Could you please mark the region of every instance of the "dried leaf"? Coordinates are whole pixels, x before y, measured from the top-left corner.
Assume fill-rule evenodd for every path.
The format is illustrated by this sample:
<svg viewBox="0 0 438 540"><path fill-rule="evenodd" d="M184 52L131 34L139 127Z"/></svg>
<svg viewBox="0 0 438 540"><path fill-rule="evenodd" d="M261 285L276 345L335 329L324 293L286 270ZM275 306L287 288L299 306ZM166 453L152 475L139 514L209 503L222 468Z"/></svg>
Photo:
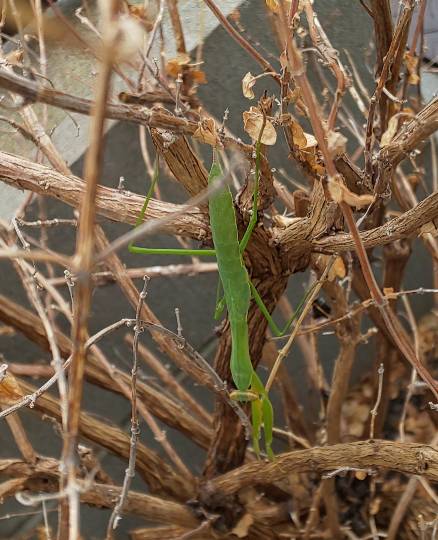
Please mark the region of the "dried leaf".
<svg viewBox="0 0 438 540"><path fill-rule="evenodd" d="M341 133L330 130L327 137L328 150L332 158L334 158L346 152L346 148L347 138L343 135Z"/></svg>
<svg viewBox="0 0 438 540"><path fill-rule="evenodd" d="M312 148L310 149L305 151L306 153L305 157L308 164L317 176L318 175L324 175L325 173L325 168L323 164L321 164L316 153L316 148Z"/></svg>
<svg viewBox="0 0 438 540"><path fill-rule="evenodd" d="M290 124L291 129L293 137L293 141L296 146L301 149L307 147L307 139L304 132L299 123L293 120L292 120Z"/></svg>
<svg viewBox="0 0 438 540"><path fill-rule="evenodd" d="M311 134L304 132L300 124L295 120L293 119L288 122L291 130L294 145L299 149L300 157L312 169L316 175L321 175L325 173L324 166L319 161L317 151L317 139Z"/></svg>
<svg viewBox="0 0 438 540"><path fill-rule="evenodd" d="M304 132L304 134L306 141L306 145L302 148L305 149L316 148L318 143L317 144L317 139L311 134Z"/></svg>
<svg viewBox="0 0 438 540"><path fill-rule="evenodd" d="M277 12L279 7L278 2L277 0L266 0L266 4L268 8L269 9L274 12Z"/></svg>
<svg viewBox="0 0 438 540"><path fill-rule="evenodd" d="M408 71L408 83L412 85L418 85L420 81L420 77L418 75L418 57L414 56L410 52L406 52L404 56L405 63Z"/></svg>
<svg viewBox="0 0 438 540"><path fill-rule="evenodd" d="M187 54L180 54L174 58L169 60L166 65L166 70L167 74L176 79L181 72L182 72L182 68L190 63L190 56Z"/></svg>
<svg viewBox="0 0 438 540"><path fill-rule="evenodd" d="M327 277L328 280L332 282L337 278L343 279L346 274L346 269L342 258L338 256L332 265ZM316 260L321 267L325 267L329 264L331 256L323 254L319 254Z"/></svg>
<svg viewBox="0 0 438 540"><path fill-rule="evenodd" d="M197 69L194 69L190 71L194 81L198 84L207 84L207 80L205 72L201 70Z"/></svg>
<svg viewBox="0 0 438 540"><path fill-rule="evenodd" d="M138 5L127 4L128 11L130 15L138 19L143 23L148 31L152 30L153 26L153 15L150 6Z"/></svg>
<svg viewBox="0 0 438 540"><path fill-rule="evenodd" d="M342 258L338 256L335 260L330 270L328 276L328 280L330 281L334 281L336 277L337 278L343 279L346 275L346 270L345 265Z"/></svg>
<svg viewBox="0 0 438 540"><path fill-rule="evenodd" d="M216 146L219 141L214 120L210 117L199 122L198 127L193 136L200 141L204 143L212 146Z"/></svg>
<svg viewBox="0 0 438 540"><path fill-rule="evenodd" d="M256 77L255 77L250 73L252 72L247 72L242 81L242 91L244 96L249 99L254 99L255 97L254 93L252 89L254 86L256 81Z"/></svg>
<svg viewBox="0 0 438 540"><path fill-rule="evenodd" d="M268 9L275 13L278 13L279 7L279 0L265 0L267 5ZM287 4L290 4L292 0L285 0L286 5ZM288 10L288 6L285 6L286 11Z"/></svg>
<svg viewBox="0 0 438 540"><path fill-rule="evenodd" d="M0 383L0 403L3 405L11 405L22 398L24 394L23 393L17 381L13 375L6 371L2 373L3 377Z"/></svg>
<svg viewBox="0 0 438 540"><path fill-rule="evenodd" d="M294 90L289 89L287 95L285 99L290 103L295 103L299 100L301 100L301 89L298 87L297 86Z"/></svg>
<svg viewBox="0 0 438 540"><path fill-rule="evenodd" d="M254 518L251 514L247 513L243 515L243 516L238 522L232 531L232 534L236 535L239 538L246 538L248 535L249 530L250 526L254 523Z"/></svg>
<svg viewBox="0 0 438 540"><path fill-rule="evenodd" d="M251 107L249 111L243 112L244 129L251 137L254 141L258 140L263 123L263 116L259 109L255 107ZM276 143L277 135L273 124L267 119L266 122L261 139L261 143L265 145L273 145Z"/></svg>
<svg viewBox="0 0 438 540"><path fill-rule="evenodd" d="M387 129L382 136L381 141L380 143L381 147L387 146L391 141L393 139L397 132L399 117L398 115L394 115L389 120Z"/></svg>
<svg viewBox="0 0 438 540"><path fill-rule="evenodd" d="M330 195L335 202L339 203L344 202L350 206L354 207L359 208L370 205L374 200L374 196L365 194L363 195L358 195L350 191L345 185L340 177L332 178L328 183L328 188Z"/></svg>

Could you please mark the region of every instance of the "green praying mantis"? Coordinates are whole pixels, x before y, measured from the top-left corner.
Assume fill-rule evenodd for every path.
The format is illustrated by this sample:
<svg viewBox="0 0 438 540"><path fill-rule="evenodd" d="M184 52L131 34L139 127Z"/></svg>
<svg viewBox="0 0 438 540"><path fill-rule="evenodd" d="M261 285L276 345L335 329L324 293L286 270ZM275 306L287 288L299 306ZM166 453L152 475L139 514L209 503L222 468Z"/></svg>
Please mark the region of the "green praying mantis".
<svg viewBox="0 0 438 540"><path fill-rule="evenodd" d="M214 318L218 318L226 305L231 332L232 344L230 368L233 381L237 389L230 393L231 398L238 401L251 403L252 431L253 448L257 456L261 455L259 441L263 426L266 455L272 460L274 456L272 448L274 411L268 393L253 367L249 350L249 338L247 317L252 297L266 318L273 333L277 336L283 335L289 328L303 303L302 302L283 330L279 329L268 311L255 287L251 281L243 260L243 255L258 220L257 208L259 192L260 160L260 144L260 137L256 144L256 157L252 213L244 235L239 241L233 197L227 184L213 191L209 199L209 215L214 249L175 249L167 248L159 249L143 247L130 244L129 251L138 254L180 255L197 256L216 256L220 281L224 295L222 299L218 299ZM212 163L208 178L208 183L211 187L224 176L214 149ZM153 179L140 214L135 225L141 224L158 179L158 159L156 159Z"/></svg>

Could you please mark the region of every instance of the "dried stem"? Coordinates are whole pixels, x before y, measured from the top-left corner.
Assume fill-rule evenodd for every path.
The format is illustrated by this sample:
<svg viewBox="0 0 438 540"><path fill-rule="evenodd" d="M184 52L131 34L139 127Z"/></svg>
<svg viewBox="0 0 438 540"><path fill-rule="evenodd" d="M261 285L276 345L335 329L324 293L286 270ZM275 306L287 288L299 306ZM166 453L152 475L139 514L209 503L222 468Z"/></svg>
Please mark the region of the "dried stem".
<svg viewBox="0 0 438 540"><path fill-rule="evenodd" d="M115 506L110 518L107 529L107 538L112 538L112 529L116 529L121 518L123 510L130 488L131 482L135 475L136 452L137 442L140 432L137 408L137 390L136 385L137 381L138 361L138 339L141 331L140 320L140 314L142 305L147 294L147 287L149 280L145 276L143 288L139 296L134 330L133 349L133 364L131 372L131 428L130 451L128 463L119 500Z"/></svg>
<svg viewBox="0 0 438 540"><path fill-rule="evenodd" d="M66 537L67 531L69 540L77 540L80 528L79 513L79 495L76 483L76 469L75 458L82 398L85 355L85 346L87 338L87 322L90 309L92 288L91 273L94 255L94 228L96 212L95 203L98 182L100 178L103 154L103 140L106 106L109 95L113 61L116 43L114 36L111 42L105 47L97 84L95 110L92 118L90 146L86 156L84 169L85 191L80 213L75 261L75 273L82 275L76 286L73 310L72 341L73 345L69 384L67 431L64 442L62 458L65 468L64 474L69 506L61 505L58 535L60 540ZM119 4L119 0L111 0L109 6L110 20L114 16Z"/></svg>

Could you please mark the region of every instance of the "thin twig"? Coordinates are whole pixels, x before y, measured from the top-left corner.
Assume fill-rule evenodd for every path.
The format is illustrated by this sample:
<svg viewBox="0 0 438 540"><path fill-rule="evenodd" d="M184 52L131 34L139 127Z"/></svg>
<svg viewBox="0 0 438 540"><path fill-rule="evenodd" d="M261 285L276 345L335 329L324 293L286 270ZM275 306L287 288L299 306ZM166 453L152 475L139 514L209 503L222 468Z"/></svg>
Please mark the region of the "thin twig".
<svg viewBox="0 0 438 540"><path fill-rule="evenodd" d="M384 366L383 364L380 364L378 371L378 390L375 404L373 408L370 412L371 417L370 428L370 438L373 439L374 437L374 433L375 419L378 413L378 409L381 401L383 384Z"/></svg>
<svg viewBox="0 0 438 540"><path fill-rule="evenodd" d="M267 392L270 390L283 360L287 355L291 347L301 325L301 324L307 315L313 304L334 262L335 258L333 255L329 261L325 269L317 283L314 286L303 308L291 334L287 342L279 352L278 356L272 368L267 382L265 387Z"/></svg>
<svg viewBox="0 0 438 540"><path fill-rule="evenodd" d="M139 296L139 300L136 312L136 321L134 329L134 338L132 347L133 351L133 364L131 374L131 428L130 451L128 463L119 500L115 506L110 518L107 529L107 538L112 538L112 530L116 529L120 520L129 491L132 480L135 475L136 449L138 439L140 432L137 408L137 390L136 385L138 366L138 340L141 332L140 319L141 308L147 294L147 286L150 279L145 276L143 288Z"/></svg>
<svg viewBox="0 0 438 540"><path fill-rule="evenodd" d="M255 59L264 70L271 73L271 75L276 82L280 83L280 78L271 64L237 31L232 26L220 10L216 3L212 0L204 0L205 3L223 27L235 41Z"/></svg>

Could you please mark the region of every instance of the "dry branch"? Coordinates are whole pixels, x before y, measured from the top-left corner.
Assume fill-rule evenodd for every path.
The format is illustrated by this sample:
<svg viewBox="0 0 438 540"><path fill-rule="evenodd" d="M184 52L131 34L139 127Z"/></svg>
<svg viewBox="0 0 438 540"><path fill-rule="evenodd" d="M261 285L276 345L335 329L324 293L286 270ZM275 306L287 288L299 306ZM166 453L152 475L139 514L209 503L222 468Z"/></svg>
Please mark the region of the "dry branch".
<svg viewBox="0 0 438 540"><path fill-rule="evenodd" d="M130 75L124 76L125 65L112 66L127 86L117 99L109 97L111 65L119 61L90 44L92 55L103 63L96 102L55 90L46 80L53 68L46 64L43 21L37 9L39 65L27 42L22 57L1 54L0 86L23 119L23 126L5 116L0 119L37 148L37 162L46 157L53 169L0 151L0 181L82 210L75 258L51 252L46 228L62 220L49 220L41 202L37 219L26 216L26 204L20 210L20 216L34 221L1 231L9 246L16 243L15 233L25 250L1 249L0 258L12 258L27 291L41 285L45 306L37 305L38 316L0 295L0 335L20 332L44 350L58 346L71 387L69 429L61 462L38 456L16 415L7 417L24 460L0 460L0 473L9 478L0 485L0 495L7 498L24 489L37 501L45 492L60 500L60 540L68 538L68 520L75 525L79 499L72 496L77 478L81 503L113 509L118 499L123 509L157 525L132 531L131 538L167 538L174 540L247 537L253 540L278 540L282 538L363 538L387 534L411 540L426 528L438 530L438 522L425 522L436 496L427 481L438 482L438 454L430 432L435 432L436 412L427 408L431 392L408 374L400 350L435 390L436 316L432 311L423 326L408 312L417 350L395 314L398 295L419 294L423 288L403 292L404 269L416 247L413 239L419 235L426 243L435 272L437 254L438 192L429 192L420 155L424 143L438 128L438 97L422 108L419 86L426 0L421 0L413 42L407 38L415 1L405 0L393 29L389 0L361 0L373 23L376 59L374 94L370 98L347 51L354 74L351 80L339 54L331 45L315 6L307 1L266 0L266 9L280 48L277 59L246 30L236 10L227 19L216 0L203 1L225 30L263 71L245 76L259 97L269 76L277 83L272 96L265 92L257 104L264 117L286 141L289 159L298 166L300 192L292 193L277 181L266 146L262 148L258 223L242 258L269 312L289 304L282 296L292 275L307 269L317 275L334 259L337 270L314 297L307 297L305 329L296 327L291 335L300 334L315 407L304 408L288 387L297 383L284 365L271 390L274 404L278 388L282 393L284 415L275 411L275 433L293 449L272 462L256 461L246 447L250 426L244 408L230 400L229 389L233 384L229 368L231 340L227 318L221 325L213 369L180 335L164 329L133 283L141 269L127 269L115 252L127 246L132 231L110 243L95 216L134 225L145 198L125 190L98 185L105 118L139 124L140 142L147 171L151 173L152 159L145 144L147 129L160 159L191 198L188 205L175 205L151 199L141 234L159 230L211 246L206 168L198 148L199 133L214 121L201 103L196 88L205 82L200 45L194 61L186 54L185 27L177 0L158 0L158 14L121 0L99 3L108 16L128 18L153 31L140 41L127 63ZM255 144L245 144L228 131L226 113L222 125L217 121L206 145L218 145L238 193L234 201L239 232L243 233L253 206L252 194ZM92 136L84 180L72 175L45 130L48 106L92 117ZM160 380L151 385L115 368L95 343L128 322L135 324L134 358L143 354ZM132 438L120 428L79 410L83 368L86 381L119 395L133 410ZM116 322L89 338L86 329L93 285L110 279L137 313L115 315ZM361 316L368 316L379 330L374 366L385 363L385 376L378 385L374 369L356 390L349 383L358 348L376 329L361 334ZM137 342L140 322L156 345L180 372L207 389L208 398L217 398L214 416L162 364ZM247 318L252 362L270 364L277 354L273 340L266 346L266 320L254 304ZM7 394L12 373L49 378L56 372L50 365L12 365L0 374L3 404L22 406L21 396L35 388L19 379L13 399ZM171 444L158 421L173 429L206 451L205 462L196 464L198 479ZM415 443L357 439L370 433L370 410L380 404L372 436L383 437L394 428L394 409L403 398L405 403L400 423ZM129 464L124 489L117 487L98 461L98 448L110 451ZM59 425L62 404L42 386L29 400L35 411ZM162 457L137 438L137 409L171 459ZM69 269L68 292L76 291L73 319L69 304L54 286L63 283L48 264L57 262ZM215 263L151 268L155 275L179 275L215 270ZM323 373L328 353L322 346L326 328L340 346L331 378ZM164 55L168 37L161 26L167 6L179 57L170 61ZM81 437L97 445L90 458L81 451L77 468L72 466L76 426ZM170 499L129 491L134 462L149 491ZM375 273L372 248L385 246L383 274ZM80 36L59 9L53 9L59 21L87 48L87 38ZM58 312L74 327L72 340L57 329ZM376 197L360 221L351 201L369 201ZM348 156L340 129L352 133L355 152ZM342 98L348 88L360 113L359 121ZM151 62L151 47L161 47L160 64ZM315 66L324 91L305 72ZM360 481L361 501L355 491L362 473L379 476ZM333 184L350 197L334 199ZM65 484L66 464L70 470L70 487ZM283 417L294 433L280 428ZM70 368L72 350L77 369ZM45 308L53 328L47 328ZM38 262L46 262L47 276Z"/></svg>
<svg viewBox="0 0 438 540"><path fill-rule="evenodd" d="M217 490L228 495L250 486L278 482L294 472L304 472L323 473L347 467L358 468L375 468L422 476L432 481L438 481L438 451L431 446L412 443L402 443L383 440L370 440L302 450L279 455L273 463L254 462L236 469L207 482L202 489L209 493L213 493Z"/></svg>
<svg viewBox="0 0 438 540"><path fill-rule="evenodd" d="M184 480L156 453L140 442L137 448L137 467L139 473L148 485L151 493L166 495L178 500L184 501L193 496L195 486L189 484ZM113 425L107 421L103 422L84 412L80 412L79 431L80 436L102 446L114 454L127 459L130 451L130 445L129 436L121 429ZM58 422L61 418L61 414L58 400L53 397L48 393L39 397L35 403L34 410L55 418ZM17 381L24 394L31 394L35 392L36 388L21 379Z"/></svg>
<svg viewBox="0 0 438 540"><path fill-rule="evenodd" d="M207 447L212 436L207 426L194 418L180 405L143 382L138 382L138 391L145 406L159 419L168 425L183 432L202 447ZM6 297L0 296L0 320L7 324L12 325L43 349L48 350L48 342L41 322L39 318ZM102 368L98 360L93 353L88 352L85 373L87 380L112 392L120 392L114 381ZM71 354L71 342L65 335L57 330L56 339L62 356L66 358ZM114 377L129 385L129 376L121 370L114 369Z"/></svg>
<svg viewBox="0 0 438 540"><path fill-rule="evenodd" d="M150 520L165 524L177 524L183 527L193 527L197 525L197 521L192 513L185 505L172 501L130 490L124 509L127 513L134 514ZM14 478L21 477L22 483L21 489L39 489L43 491L58 490L57 483L59 479L59 461L49 458L42 458L34 465L15 459L4 459L0 461L0 471L3 475ZM92 506L107 508L112 508L116 499L120 494L121 488L117 486L95 483L87 486L81 494L81 501Z"/></svg>
<svg viewBox="0 0 438 540"><path fill-rule="evenodd" d="M75 208L79 207L85 188L84 181L74 176L68 176L60 174L52 169L12 155L0 152L0 178L3 182L20 189L26 189L38 194L56 198ZM144 197L131 193L99 185L95 198L96 212L100 215L112 220L134 225L143 205ZM176 218L175 222L163 228L164 232L200 239L208 237L208 222L204 213L196 210L192 210ZM182 206L151 199L146 218L157 218L168 216L181 209Z"/></svg>

